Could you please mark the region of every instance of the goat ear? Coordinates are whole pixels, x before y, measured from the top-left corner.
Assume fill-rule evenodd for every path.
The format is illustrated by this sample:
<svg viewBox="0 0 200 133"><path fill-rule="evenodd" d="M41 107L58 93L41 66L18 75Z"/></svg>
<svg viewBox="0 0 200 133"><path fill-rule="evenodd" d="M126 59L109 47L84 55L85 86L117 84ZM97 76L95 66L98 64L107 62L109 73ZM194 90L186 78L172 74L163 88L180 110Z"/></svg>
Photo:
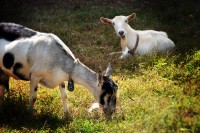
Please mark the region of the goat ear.
<svg viewBox="0 0 200 133"><path fill-rule="evenodd" d="M100 18L101 22L104 22L102 23L107 24L112 25L112 21L111 20L107 18L102 17Z"/></svg>
<svg viewBox="0 0 200 133"><path fill-rule="evenodd" d="M109 63L106 70L105 76L106 76L110 77L112 68L111 67L110 63Z"/></svg>
<svg viewBox="0 0 200 133"><path fill-rule="evenodd" d="M136 15L136 13L133 13L127 17L128 21L130 21L134 19L135 19Z"/></svg>
<svg viewBox="0 0 200 133"><path fill-rule="evenodd" d="M98 80L99 81L98 86L102 86L103 84L103 79L101 67L99 67Z"/></svg>

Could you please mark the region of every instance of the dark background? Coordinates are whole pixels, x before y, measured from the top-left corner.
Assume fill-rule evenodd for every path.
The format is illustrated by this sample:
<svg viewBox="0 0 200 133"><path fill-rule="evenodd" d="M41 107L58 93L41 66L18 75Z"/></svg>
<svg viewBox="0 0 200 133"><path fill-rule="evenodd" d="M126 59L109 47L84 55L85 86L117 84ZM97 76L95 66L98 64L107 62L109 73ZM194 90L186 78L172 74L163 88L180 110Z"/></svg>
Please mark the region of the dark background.
<svg viewBox="0 0 200 133"><path fill-rule="evenodd" d="M119 1L113 0L79 0L75 1L71 0L56 0L58 1L50 0L1 0L0 5L1 5L0 12L0 22L13 22L22 24L27 26L31 25L35 25L40 22L34 21L34 16L31 15L38 10L42 11L48 9L61 9L61 8L72 11L79 10L85 7L93 7L95 6L100 7L119 8L121 5L130 6L128 7L136 12L150 12L156 15L159 19L163 25L168 25L165 30L170 33L172 38L181 50L188 49L199 49L200 47L200 17L200 4L199 0L117 0ZM118 15L113 13L113 14L109 16ZM106 17L106 13L99 13L105 15ZM44 31L48 31L49 30L41 29ZM40 28L35 30L41 30Z"/></svg>

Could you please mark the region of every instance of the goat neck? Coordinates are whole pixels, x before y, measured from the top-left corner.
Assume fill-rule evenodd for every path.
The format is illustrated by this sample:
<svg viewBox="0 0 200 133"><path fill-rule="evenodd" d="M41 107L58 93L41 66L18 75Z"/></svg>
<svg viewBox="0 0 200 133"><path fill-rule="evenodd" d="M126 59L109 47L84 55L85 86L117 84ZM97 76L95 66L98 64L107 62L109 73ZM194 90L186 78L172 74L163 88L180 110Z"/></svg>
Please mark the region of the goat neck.
<svg viewBox="0 0 200 133"><path fill-rule="evenodd" d="M98 85L98 74L93 71L86 66L77 59L76 59L74 67L71 73L71 76L75 83L76 83L85 87L92 93L93 93L97 101L98 98L98 94L100 93L100 87Z"/></svg>
<svg viewBox="0 0 200 133"><path fill-rule="evenodd" d="M129 49L133 49L135 47L136 43L133 42L136 42L137 38L137 34L136 30L132 29L128 24L128 29L126 39L126 45Z"/></svg>

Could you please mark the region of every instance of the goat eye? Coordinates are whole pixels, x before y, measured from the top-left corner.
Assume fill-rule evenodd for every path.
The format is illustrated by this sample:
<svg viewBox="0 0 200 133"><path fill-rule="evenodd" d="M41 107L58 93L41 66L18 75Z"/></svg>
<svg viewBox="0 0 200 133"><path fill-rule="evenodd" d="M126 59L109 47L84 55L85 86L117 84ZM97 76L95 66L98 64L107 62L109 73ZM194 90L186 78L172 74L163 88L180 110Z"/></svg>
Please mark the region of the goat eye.
<svg viewBox="0 0 200 133"><path fill-rule="evenodd" d="M114 21L113 23L112 21L112 25L115 25Z"/></svg>
<svg viewBox="0 0 200 133"><path fill-rule="evenodd" d="M129 22L127 21L129 20L125 20L125 23Z"/></svg>

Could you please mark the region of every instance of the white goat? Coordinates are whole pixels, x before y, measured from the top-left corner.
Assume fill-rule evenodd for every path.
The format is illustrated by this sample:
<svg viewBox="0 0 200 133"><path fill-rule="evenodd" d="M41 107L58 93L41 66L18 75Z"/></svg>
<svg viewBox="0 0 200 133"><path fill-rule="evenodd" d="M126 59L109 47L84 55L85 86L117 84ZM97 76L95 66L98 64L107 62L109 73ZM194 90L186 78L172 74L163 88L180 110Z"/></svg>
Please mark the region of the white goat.
<svg viewBox="0 0 200 133"><path fill-rule="evenodd" d="M65 114L67 111L67 106L66 102L67 96L65 88L65 84L63 82L70 79L77 83L86 87L93 94L95 99L106 114L108 113L111 114L116 108L116 94L118 86L109 78L111 70L110 64L107 69L105 76L96 73L87 67L77 59L75 57L71 51L57 36L53 34L45 33L38 32L17 24L11 23L0 23L0 65L1 69L6 73L0 72L0 76L7 74L17 79L26 80L30 80L30 103L29 108L32 112L36 100L38 83L39 83L49 88L53 88L59 85L59 89L60 91L63 104L64 112ZM0 83L2 91L2 86L5 87L8 82L7 80L3 83L4 84ZM7 77L4 79L8 79Z"/></svg>
<svg viewBox="0 0 200 133"><path fill-rule="evenodd" d="M122 53L121 58L127 57L129 52L131 55L137 54L141 55L146 54L151 54L154 50L154 52L157 51L165 52L169 50L172 50L175 46L174 42L168 38L167 34L166 33L161 31L147 30L143 31L137 30L132 29L129 25L128 22L132 20L136 17L136 14L134 13L130 14L132 15L126 16L117 16L112 19L112 20L107 18L101 17L100 19L103 23L111 25L113 25L117 35L121 38L121 43Z"/></svg>

